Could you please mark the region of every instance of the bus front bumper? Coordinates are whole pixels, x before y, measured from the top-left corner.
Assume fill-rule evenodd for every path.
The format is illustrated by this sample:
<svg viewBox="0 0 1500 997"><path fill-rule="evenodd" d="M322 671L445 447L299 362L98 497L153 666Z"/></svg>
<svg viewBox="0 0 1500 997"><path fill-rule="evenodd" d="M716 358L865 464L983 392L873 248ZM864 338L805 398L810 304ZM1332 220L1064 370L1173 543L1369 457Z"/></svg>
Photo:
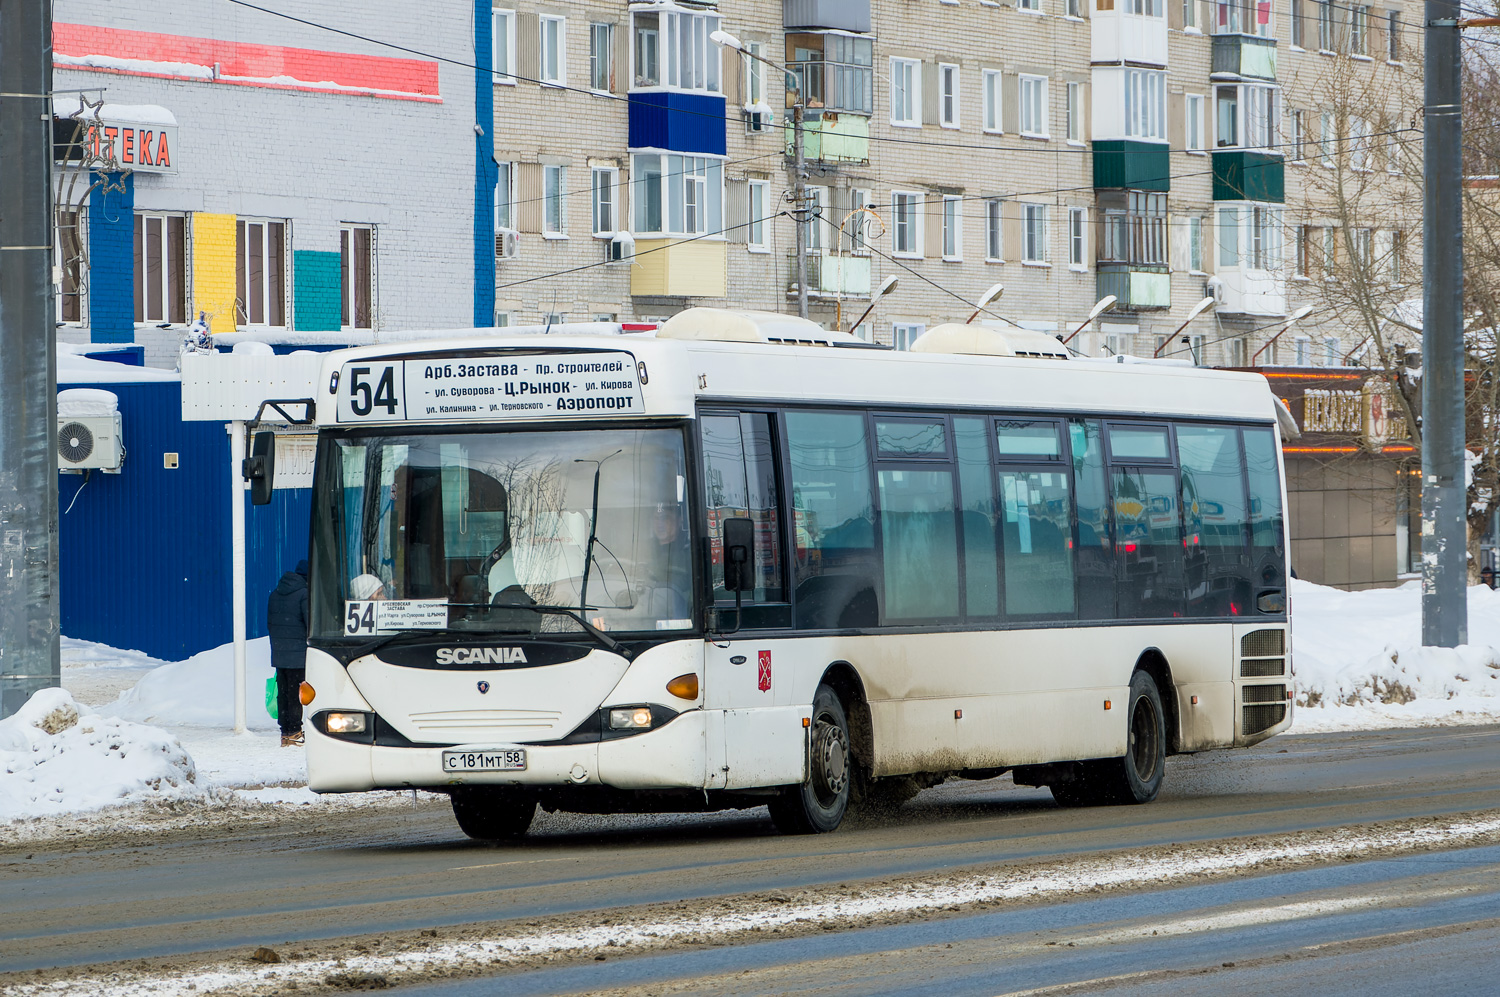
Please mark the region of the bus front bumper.
<svg viewBox="0 0 1500 997"><path fill-rule="evenodd" d="M705 784L707 761L707 719L703 710L690 710L655 730L626 737L576 744L512 744L497 742L444 746L393 747L352 742L328 736L309 724L305 728L310 790L322 793L415 788L436 789L465 785L566 786L600 785L620 789L702 788ZM444 771L444 752L492 751L518 748L526 752L526 769L513 771L463 772Z"/></svg>

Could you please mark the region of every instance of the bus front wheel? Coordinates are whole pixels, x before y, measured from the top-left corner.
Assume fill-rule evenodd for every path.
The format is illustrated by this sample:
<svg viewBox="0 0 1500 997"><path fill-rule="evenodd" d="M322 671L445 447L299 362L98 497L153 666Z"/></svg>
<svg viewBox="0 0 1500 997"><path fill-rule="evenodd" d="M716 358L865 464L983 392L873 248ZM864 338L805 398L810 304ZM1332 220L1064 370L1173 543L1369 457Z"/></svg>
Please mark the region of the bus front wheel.
<svg viewBox="0 0 1500 997"><path fill-rule="evenodd" d="M828 685L820 685L814 697L809 744L808 780L801 785L788 787L769 806L772 821L783 834L825 833L833 831L840 825L849 805L853 769L848 722L844 707L835 693Z"/></svg>
<svg viewBox="0 0 1500 997"><path fill-rule="evenodd" d="M455 818L460 828L470 839L491 841L519 838L527 832L533 820L536 808L535 797L512 790L496 787L467 787L451 790L450 797Z"/></svg>
<svg viewBox="0 0 1500 997"><path fill-rule="evenodd" d="M1166 749L1166 734L1162 701L1156 683L1149 673L1139 669L1132 677L1127 712L1127 753L1119 758L1077 763L1076 778L1050 786L1054 797L1060 805L1072 807L1107 804L1137 804L1150 802L1158 796L1164 777Z"/></svg>

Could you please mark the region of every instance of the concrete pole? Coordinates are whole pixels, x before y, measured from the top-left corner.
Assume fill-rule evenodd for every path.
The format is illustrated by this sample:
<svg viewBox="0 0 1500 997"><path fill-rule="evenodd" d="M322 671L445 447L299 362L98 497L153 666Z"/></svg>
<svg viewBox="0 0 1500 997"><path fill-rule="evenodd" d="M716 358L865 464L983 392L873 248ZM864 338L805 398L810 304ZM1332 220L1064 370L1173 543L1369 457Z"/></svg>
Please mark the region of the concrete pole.
<svg viewBox="0 0 1500 997"><path fill-rule="evenodd" d="M246 698L245 694L247 625L246 616L246 569L245 482L242 475L242 467L245 456L245 424L243 420L234 420L226 427L230 435L230 481L232 572L232 625L234 676L234 733L241 734L246 731Z"/></svg>
<svg viewBox="0 0 1500 997"><path fill-rule="evenodd" d="M1425 36L1425 115L1424 292L1422 418L1422 632L1425 646L1453 647L1467 642L1467 555L1464 394L1462 190L1460 9L1456 0L1427 0Z"/></svg>
<svg viewBox="0 0 1500 997"><path fill-rule="evenodd" d="M52 282L51 121L52 52L50 0L0 0L0 151L7 161L0 185L0 717L10 716L39 689L60 686L59 625L55 322Z"/></svg>
<svg viewBox="0 0 1500 997"><path fill-rule="evenodd" d="M808 317L807 263L807 226L808 222L805 161L804 152L804 106L800 99L793 109L794 133L794 188L796 231L797 285L798 316L804 319Z"/></svg>

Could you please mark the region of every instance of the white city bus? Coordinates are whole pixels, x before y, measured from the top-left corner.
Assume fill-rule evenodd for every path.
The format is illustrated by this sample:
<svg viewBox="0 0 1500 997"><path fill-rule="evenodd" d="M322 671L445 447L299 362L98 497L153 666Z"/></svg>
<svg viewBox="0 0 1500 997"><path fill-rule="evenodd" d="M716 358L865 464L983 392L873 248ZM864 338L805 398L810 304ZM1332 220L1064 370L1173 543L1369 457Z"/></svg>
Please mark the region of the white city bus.
<svg viewBox="0 0 1500 997"><path fill-rule="evenodd" d="M988 778L1010 771L1018 784L1048 787L1062 805L1145 802L1157 796L1168 754L1252 744L1285 729L1292 719L1283 494L1276 402L1260 376L1161 364L1072 359L1048 336L964 326L939 326L900 354L784 317L692 308L650 335L512 337L360 348L328 354L319 383L306 716L310 788L323 793L413 787L449 793L460 828L481 840L523 835L538 808L586 812L714 810L764 805L784 832L833 831L853 801L901 798L951 777Z"/></svg>

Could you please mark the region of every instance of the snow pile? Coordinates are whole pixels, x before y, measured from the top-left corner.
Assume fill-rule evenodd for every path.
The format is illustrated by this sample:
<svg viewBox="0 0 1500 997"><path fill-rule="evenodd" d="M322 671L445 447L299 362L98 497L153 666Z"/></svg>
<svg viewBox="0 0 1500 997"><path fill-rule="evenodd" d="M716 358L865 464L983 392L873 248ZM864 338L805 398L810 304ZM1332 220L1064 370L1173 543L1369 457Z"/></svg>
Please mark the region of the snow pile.
<svg viewBox="0 0 1500 997"><path fill-rule="evenodd" d="M68 692L57 688L40 690L12 716L0 721L0 822L135 802L160 801L202 796L193 760L175 737L162 730L116 718L102 716L76 702Z"/></svg>
<svg viewBox="0 0 1500 997"><path fill-rule="evenodd" d="M1293 640L1297 708L1293 729L1306 732L1500 720L1500 593L1481 585L1468 591L1469 644L1453 649L1422 647L1420 582L1410 582L1398 588L1349 592L1296 580L1292 582Z"/></svg>
<svg viewBox="0 0 1500 997"><path fill-rule="evenodd" d="M230 728L233 724L233 645L227 644L197 654L183 661L164 664L147 673L134 687L121 695L118 701L103 708L103 712L126 719L146 723ZM265 709L266 683L274 674L270 661L269 637L247 641L245 686L248 726L252 729L270 730L278 728Z"/></svg>
<svg viewBox="0 0 1500 997"><path fill-rule="evenodd" d="M75 388L60 390L57 395L57 414L60 419L70 419L94 417L110 417L118 411L118 396L113 393L102 389L84 388Z"/></svg>

